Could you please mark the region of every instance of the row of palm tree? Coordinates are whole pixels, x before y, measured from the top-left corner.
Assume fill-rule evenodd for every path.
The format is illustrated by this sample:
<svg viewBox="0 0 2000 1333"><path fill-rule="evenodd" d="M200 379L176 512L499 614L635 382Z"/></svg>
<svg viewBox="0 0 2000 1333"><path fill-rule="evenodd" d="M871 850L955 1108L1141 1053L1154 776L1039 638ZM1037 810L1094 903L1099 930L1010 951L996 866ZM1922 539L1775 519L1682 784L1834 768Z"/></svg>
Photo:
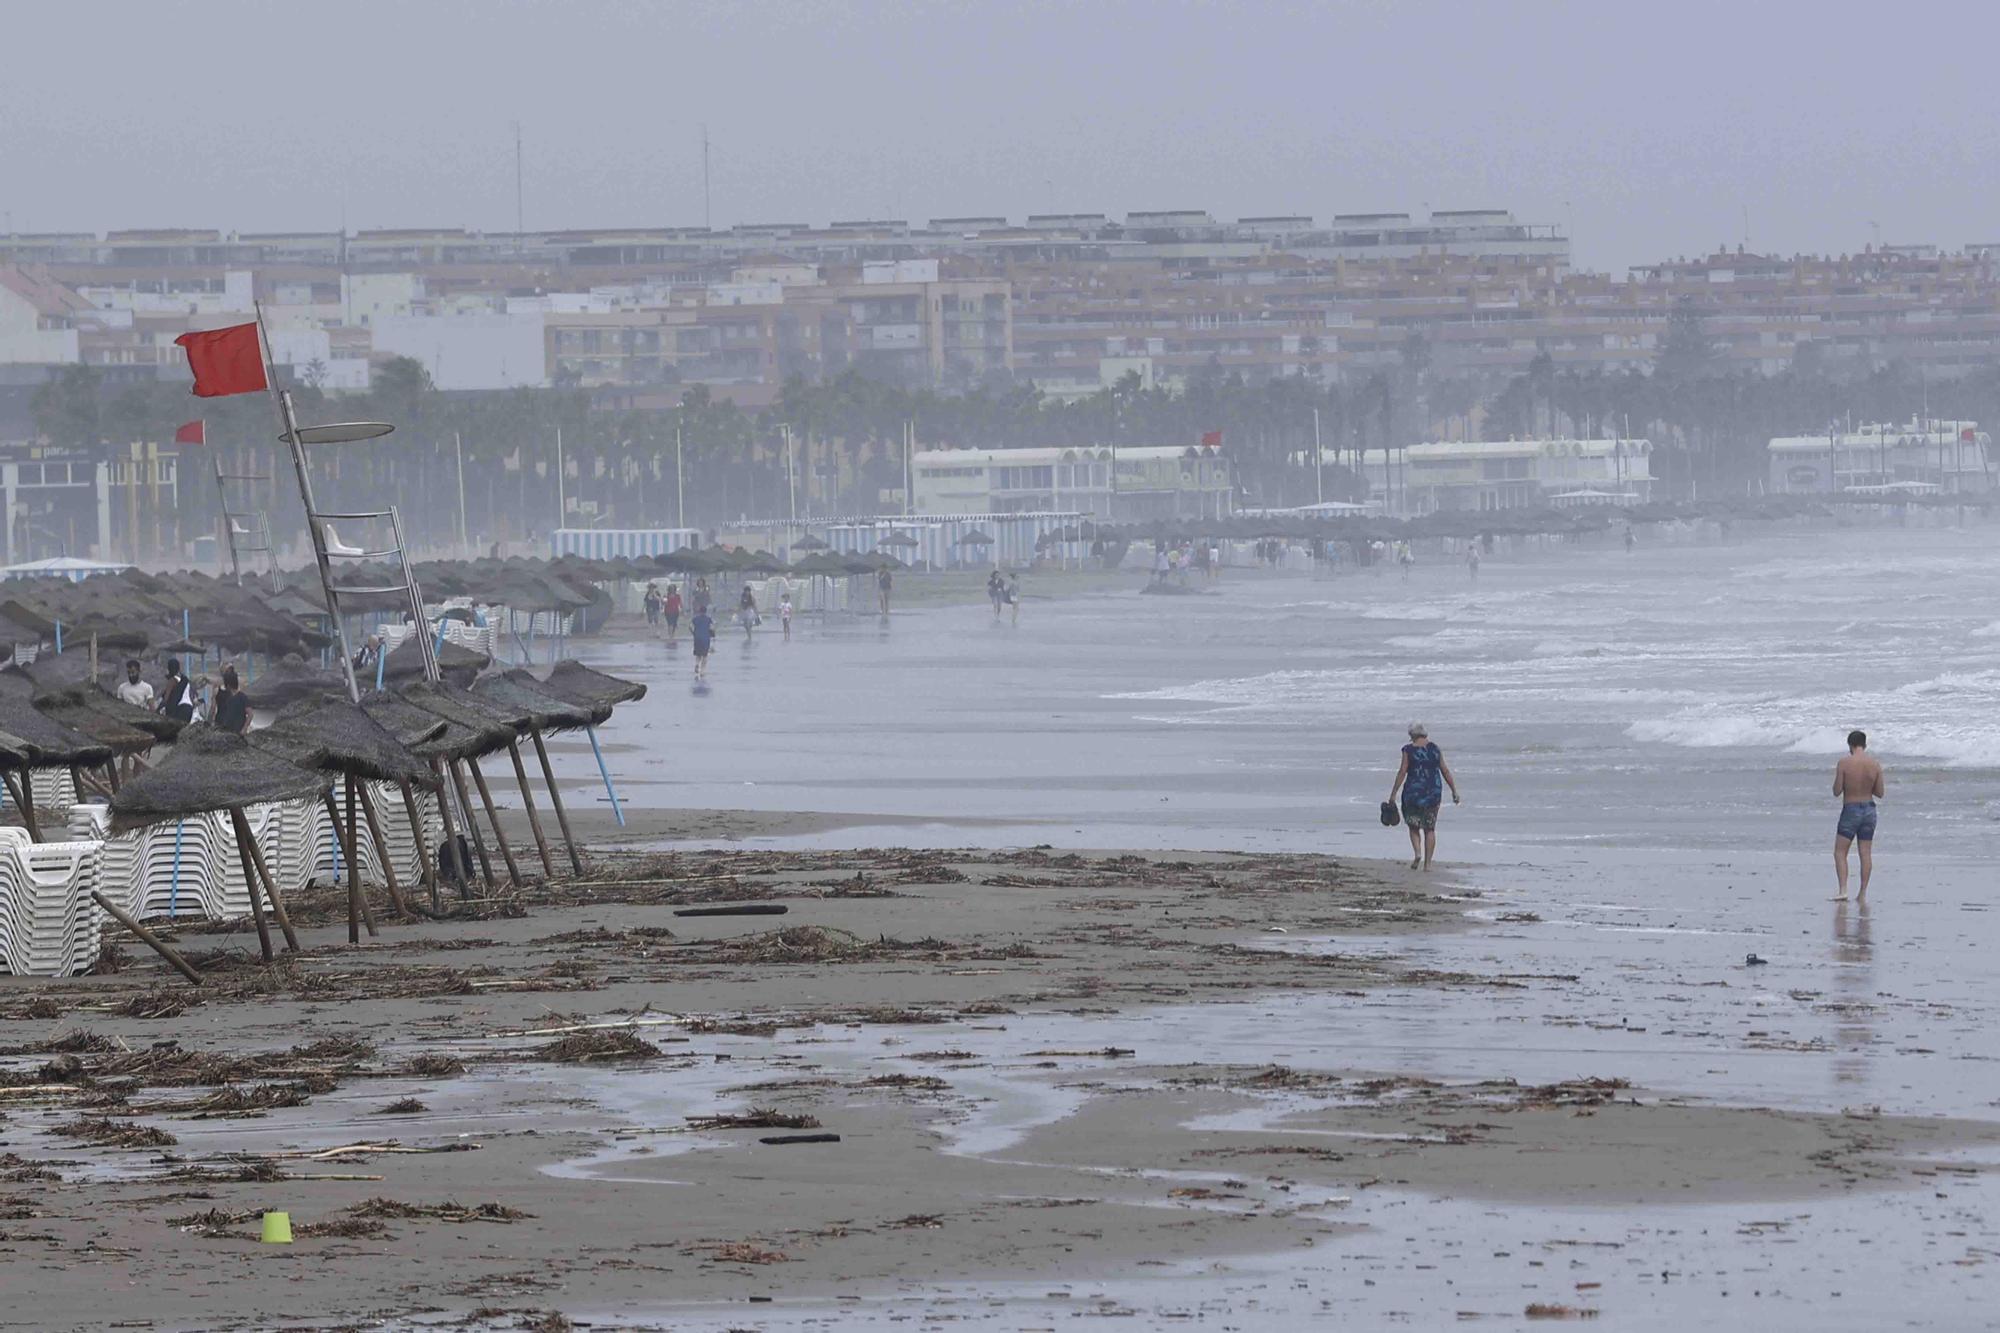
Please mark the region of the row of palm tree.
<svg viewBox="0 0 2000 1333"><path fill-rule="evenodd" d="M323 509L359 509L393 496L419 549L455 549L461 532L473 547L544 534L559 523L613 527L718 526L735 519L884 512L899 503L905 447L1190 444L1220 430L1244 501L1270 507L1357 496L1362 460L1429 437L1619 434L1652 438L1656 471L1668 493L1741 493L1764 474L1764 441L1777 434L1821 432L1834 422L1935 417L2000 421L2000 366L1935 384L1901 364L1843 373L1808 350L1776 376L1723 369L1694 317L1676 320L1650 374L1558 366L1545 352L1518 375L1439 376L1421 334L1407 340L1397 364L1343 384L1296 376L1254 382L1209 366L1173 390L1147 386L1136 373L1083 398L1049 398L1027 384L952 394L906 389L849 372L826 382L788 381L770 408L751 412L696 384L671 409L603 409L576 387L443 394L415 361L397 358L378 367L369 392L332 397L309 385L295 386L302 420L367 417L395 422L397 433L375 443L315 453L315 483ZM46 442L87 453L171 438L175 426L197 414L207 420L208 449L182 448L175 528L161 524L167 542L213 531L219 500L213 470L268 475L268 481L232 484L231 506L267 508L278 531L296 531L297 495L274 449L275 415L262 395L196 401L177 383L108 384L90 367L69 367L36 394L36 423ZM1314 472L1316 442L1331 462Z"/></svg>

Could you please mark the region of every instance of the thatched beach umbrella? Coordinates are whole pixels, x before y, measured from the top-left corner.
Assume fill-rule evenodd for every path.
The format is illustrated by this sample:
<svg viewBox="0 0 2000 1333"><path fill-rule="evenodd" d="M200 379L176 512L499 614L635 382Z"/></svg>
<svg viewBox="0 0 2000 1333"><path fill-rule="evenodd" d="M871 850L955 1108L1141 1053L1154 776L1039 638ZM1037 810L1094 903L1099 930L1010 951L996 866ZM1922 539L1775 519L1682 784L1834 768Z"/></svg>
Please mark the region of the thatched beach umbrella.
<svg viewBox="0 0 2000 1333"><path fill-rule="evenodd" d="M538 682L543 689L560 699L590 709L593 724L607 720L616 704L643 699L648 689L643 683L626 680L596 671L575 660L567 659L555 664L546 678Z"/></svg>
<svg viewBox="0 0 2000 1333"><path fill-rule="evenodd" d="M255 679L244 687L244 692L253 707L263 712L273 713L303 700L346 694L345 680L338 671L323 670L309 664L299 654L288 654L260 671Z"/></svg>
<svg viewBox="0 0 2000 1333"><path fill-rule="evenodd" d="M437 664L442 678L462 688L469 686L474 678L492 662L490 656L446 639L437 648ZM424 678L426 673L422 646L413 635L390 652L384 665L384 681L400 681Z"/></svg>
<svg viewBox="0 0 2000 1333"><path fill-rule="evenodd" d="M68 769L81 787L81 770L111 763L116 755L112 747L47 716L18 695L0 694L0 732L14 738L26 763L20 771L0 771L7 791L22 811L24 824L33 840L42 840L27 769Z"/></svg>
<svg viewBox="0 0 2000 1333"><path fill-rule="evenodd" d="M580 876L584 870L580 850L569 824L543 739L544 733L589 727L595 719L592 710L549 693L532 675L521 669L483 678L475 683L472 694L490 706L519 716L518 728L532 738L574 871ZM509 752L523 796L524 804L545 868L552 877L555 872L533 802L518 742L510 742Z"/></svg>
<svg viewBox="0 0 2000 1333"><path fill-rule="evenodd" d="M397 692L404 700L455 725L459 738L452 754L439 756L449 772L487 883L496 883L484 838L476 821L464 774L469 770L479 791L514 883L521 879L503 835L490 793L478 763L479 758L505 748L514 735L513 723L477 706L464 691L440 682L420 681L401 687Z"/></svg>
<svg viewBox="0 0 2000 1333"><path fill-rule="evenodd" d="M829 544L818 536L809 533L796 541L790 543L790 550L807 552L824 551L829 550Z"/></svg>
<svg viewBox="0 0 2000 1333"><path fill-rule="evenodd" d="M434 784L429 766L365 711L345 699L335 699L295 708L250 737L254 745L274 752L302 768L340 775L344 780L347 808L343 846L349 881L349 942L358 944L360 924L366 919L371 934L376 932L360 887L357 808L363 813L378 854L392 901L405 920L411 918L370 793L361 785L364 781ZM337 837L341 836L342 822L330 791L324 802ZM416 826L420 857L423 853L420 822Z"/></svg>
<svg viewBox="0 0 2000 1333"><path fill-rule="evenodd" d="M644 684L615 677L593 670L574 660L564 660L555 664L547 679L537 682L538 687L557 697L586 708L592 714L592 721L585 729L617 822L622 828L625 822L613 783L595 732L595 725L608 719L617 704L642 699L647 691Z"/></svg>
<svg viewBox="0 0 2000 1333"><path fill-rule="evenodd" d="M306 802L319 799L329 788L328 779L251 745L244 737L205 726L187 729L161 765L134 777L110 800L111 831L123 832L212 812L227 811L231 817L260 945L266 962L274 958L270 938L259 903L259 881L292 951L299 951L297 938L243 811L250 804Z"/></svg>

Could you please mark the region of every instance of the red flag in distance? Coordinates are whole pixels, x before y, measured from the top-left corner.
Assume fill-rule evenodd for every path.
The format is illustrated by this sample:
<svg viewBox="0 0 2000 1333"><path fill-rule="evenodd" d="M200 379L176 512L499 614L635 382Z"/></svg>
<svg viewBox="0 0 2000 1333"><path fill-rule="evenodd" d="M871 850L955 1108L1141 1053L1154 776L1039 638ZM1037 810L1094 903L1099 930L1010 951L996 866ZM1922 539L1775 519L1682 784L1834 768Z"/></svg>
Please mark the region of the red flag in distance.
<svg viewBox="0 0 2000 1333"><path fill-rule="evenodd" d="M210 331L186 333L175 339L176 344L184 348L194 378L193 395L203 397L217 397L264 390L268 387L256 323L249 323Z"/></svg>
<svg viewBox="0 0 2000 1333"><path fill-rule="evenodd" d="M195 420L183 424L177 428L173 439L176 444L205 445L205 423L201 420Z"/></svg>
<svg viewBox="0 0 2000 1333"><path fill-rule="evenodd" d="M1205 432L1201 438L1201 442L1204 447L1221 447L1223 440L1223 432L1219 430Z"/></svg>

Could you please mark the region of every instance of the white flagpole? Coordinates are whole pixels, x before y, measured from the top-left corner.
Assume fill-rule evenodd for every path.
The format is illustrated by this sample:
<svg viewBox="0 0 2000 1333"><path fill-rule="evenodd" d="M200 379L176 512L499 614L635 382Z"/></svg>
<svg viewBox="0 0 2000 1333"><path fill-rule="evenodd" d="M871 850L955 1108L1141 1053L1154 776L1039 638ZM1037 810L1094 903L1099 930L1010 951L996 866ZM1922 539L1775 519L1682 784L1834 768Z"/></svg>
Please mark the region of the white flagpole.
<svg viewBox="0 0 2000 1333"><path fill-rule="evenodd" d="M305 452L289 391L279 389L273 369L267 333L261 313L261 303L253 302L268 389L276 402L284 429L284 440L290 448L306 518L307 531L314 553L329 613L334 623L343 674L352 700L358 702L360 693L354 672L345 623L335 593L335 585L324 535L317 517L311 489Z"/></svg>

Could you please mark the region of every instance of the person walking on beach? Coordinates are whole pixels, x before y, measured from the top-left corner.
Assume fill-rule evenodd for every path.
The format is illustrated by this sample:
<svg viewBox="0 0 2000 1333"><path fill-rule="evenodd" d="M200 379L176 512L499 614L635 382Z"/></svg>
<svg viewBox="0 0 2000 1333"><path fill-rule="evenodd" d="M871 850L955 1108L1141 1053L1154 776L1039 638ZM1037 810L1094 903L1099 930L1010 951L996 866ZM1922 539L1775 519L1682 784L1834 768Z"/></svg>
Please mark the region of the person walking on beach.
<svg viewBox="0 0 2000 1333"><path fill-rule="evenodd" d="M999 571L996 569L989 574L986 589L995 619L1000 618L1004 597L1004 580Z"/></svg>
<svg viewBox="0 0 2000 1333"><path fill-rule="evenodd" d="M654 626L659 623L662 601L656 584L649 583L646 588L643 601L648 626Z"/></svg>
<svg viewBox="0 0 2000 1333"><path fill-rule="evenodd" d="M682 611L682 598L677 584L671 584L662 603L662 613L667 631L667 640L670 645L676 641L678 625Z"/></svg>
<svg viewBox="0 0 2000 1333"><path fill-rule="evenodd" d="M790 590L781 593L778 610L781 624L783 638L788 640L790 636L794 609Z"/></svg>
<svg viewBox="0 0 2000 1333"><path fill-rule="evenodd" d="M116 689L116 697L126 703L150 711L156 711L156 693L153 686L141 678L141 664L137 659L128 658L125 664L127 677ZM120 758L120 772L123 777L128 778L138 772L139 762L137 755L128 754Z"/></svg>
<svg viewBox="0 0 2000 1333"><path fill-rule="evenodd" d="M691 637L694 659L694 676L696 680L705 680L706 667L712 646L714 633L714 622L705 606L697 608L690 622Z"/></svg>
<svg viewBox="0 0 2000 1333"><path fill-rule="evenodd" d="M193 684L186 676L179 658L170 658L166 665L166 688L161 698L159 708L164 715L184 723L191 722L194 716L195 690Z"/></svg>
<svg viewBox="0 0 2000 1333"><path fill-rule="evenodd" d="M1476 582L1479 578L1481 557L1478 545L1474 544L1468 547L1467 564L1470 580Z"/></svg>
<svg viewBox="0 0 2000 1333"><path fill-rule="evenodd" d="M890 611L890 600L893 581L890 570L885 566L878 572L877 583L880 614L887 616Z"/></svg>
<svg viewBox="0 0 2000 1333"><path fill-rule="evenodd" d="M1009 576L1003 592L1003 600L1010 610L1010 623L1017 625L1020 611L1021 593L1018 573Z"/></svg>
<svg viewBox="0 0 2000 1333"><path fill-rule="evenodd" d="M1833 846L1838 888L1835 901L1848 900L1848 856L1851 844L1859 843L1860 883L1857 898L1864 898L1872 875L1872 845L1877 823L1877 800L1885 796L1885 779L1882 764L1866 753L1867 739L1865 732L1856 729L1848 734L1849 754L1837 763L1831 792L1843 802Z"/></svg>
<svg viewBox="0 0 2000 1333"><path fill-rule="evenodd" d="M1414 721L1408 728L1409 743L1402 747L1400 764L1392 784L1389 800L1395 802L1401 789L1400 810L1414 850L1410 869L1429 869L1435 856L1437 818L1445 785L1449 787L1454 805L1459 803L1460 795L1454 776L1437 745L1429 739L1426 724Z"/></svg>
<svg viewBox="0 0 2000 1333"><path fill-rule="evenodd" d="M225 665L221 671L221 686L215 693L213 701L212 723L218 730L240 734L248 731L252 712L246 696L240 688L238 675L233 665Z"/></svg>
<svg viewBox="0 0 2000 1333"><path fill-rule="evenodd" d="M738 610L738 616L746 635L746 641L750 638L755 627L761 620L754 594L750 587L746 584L741 593Z"/></svg>

